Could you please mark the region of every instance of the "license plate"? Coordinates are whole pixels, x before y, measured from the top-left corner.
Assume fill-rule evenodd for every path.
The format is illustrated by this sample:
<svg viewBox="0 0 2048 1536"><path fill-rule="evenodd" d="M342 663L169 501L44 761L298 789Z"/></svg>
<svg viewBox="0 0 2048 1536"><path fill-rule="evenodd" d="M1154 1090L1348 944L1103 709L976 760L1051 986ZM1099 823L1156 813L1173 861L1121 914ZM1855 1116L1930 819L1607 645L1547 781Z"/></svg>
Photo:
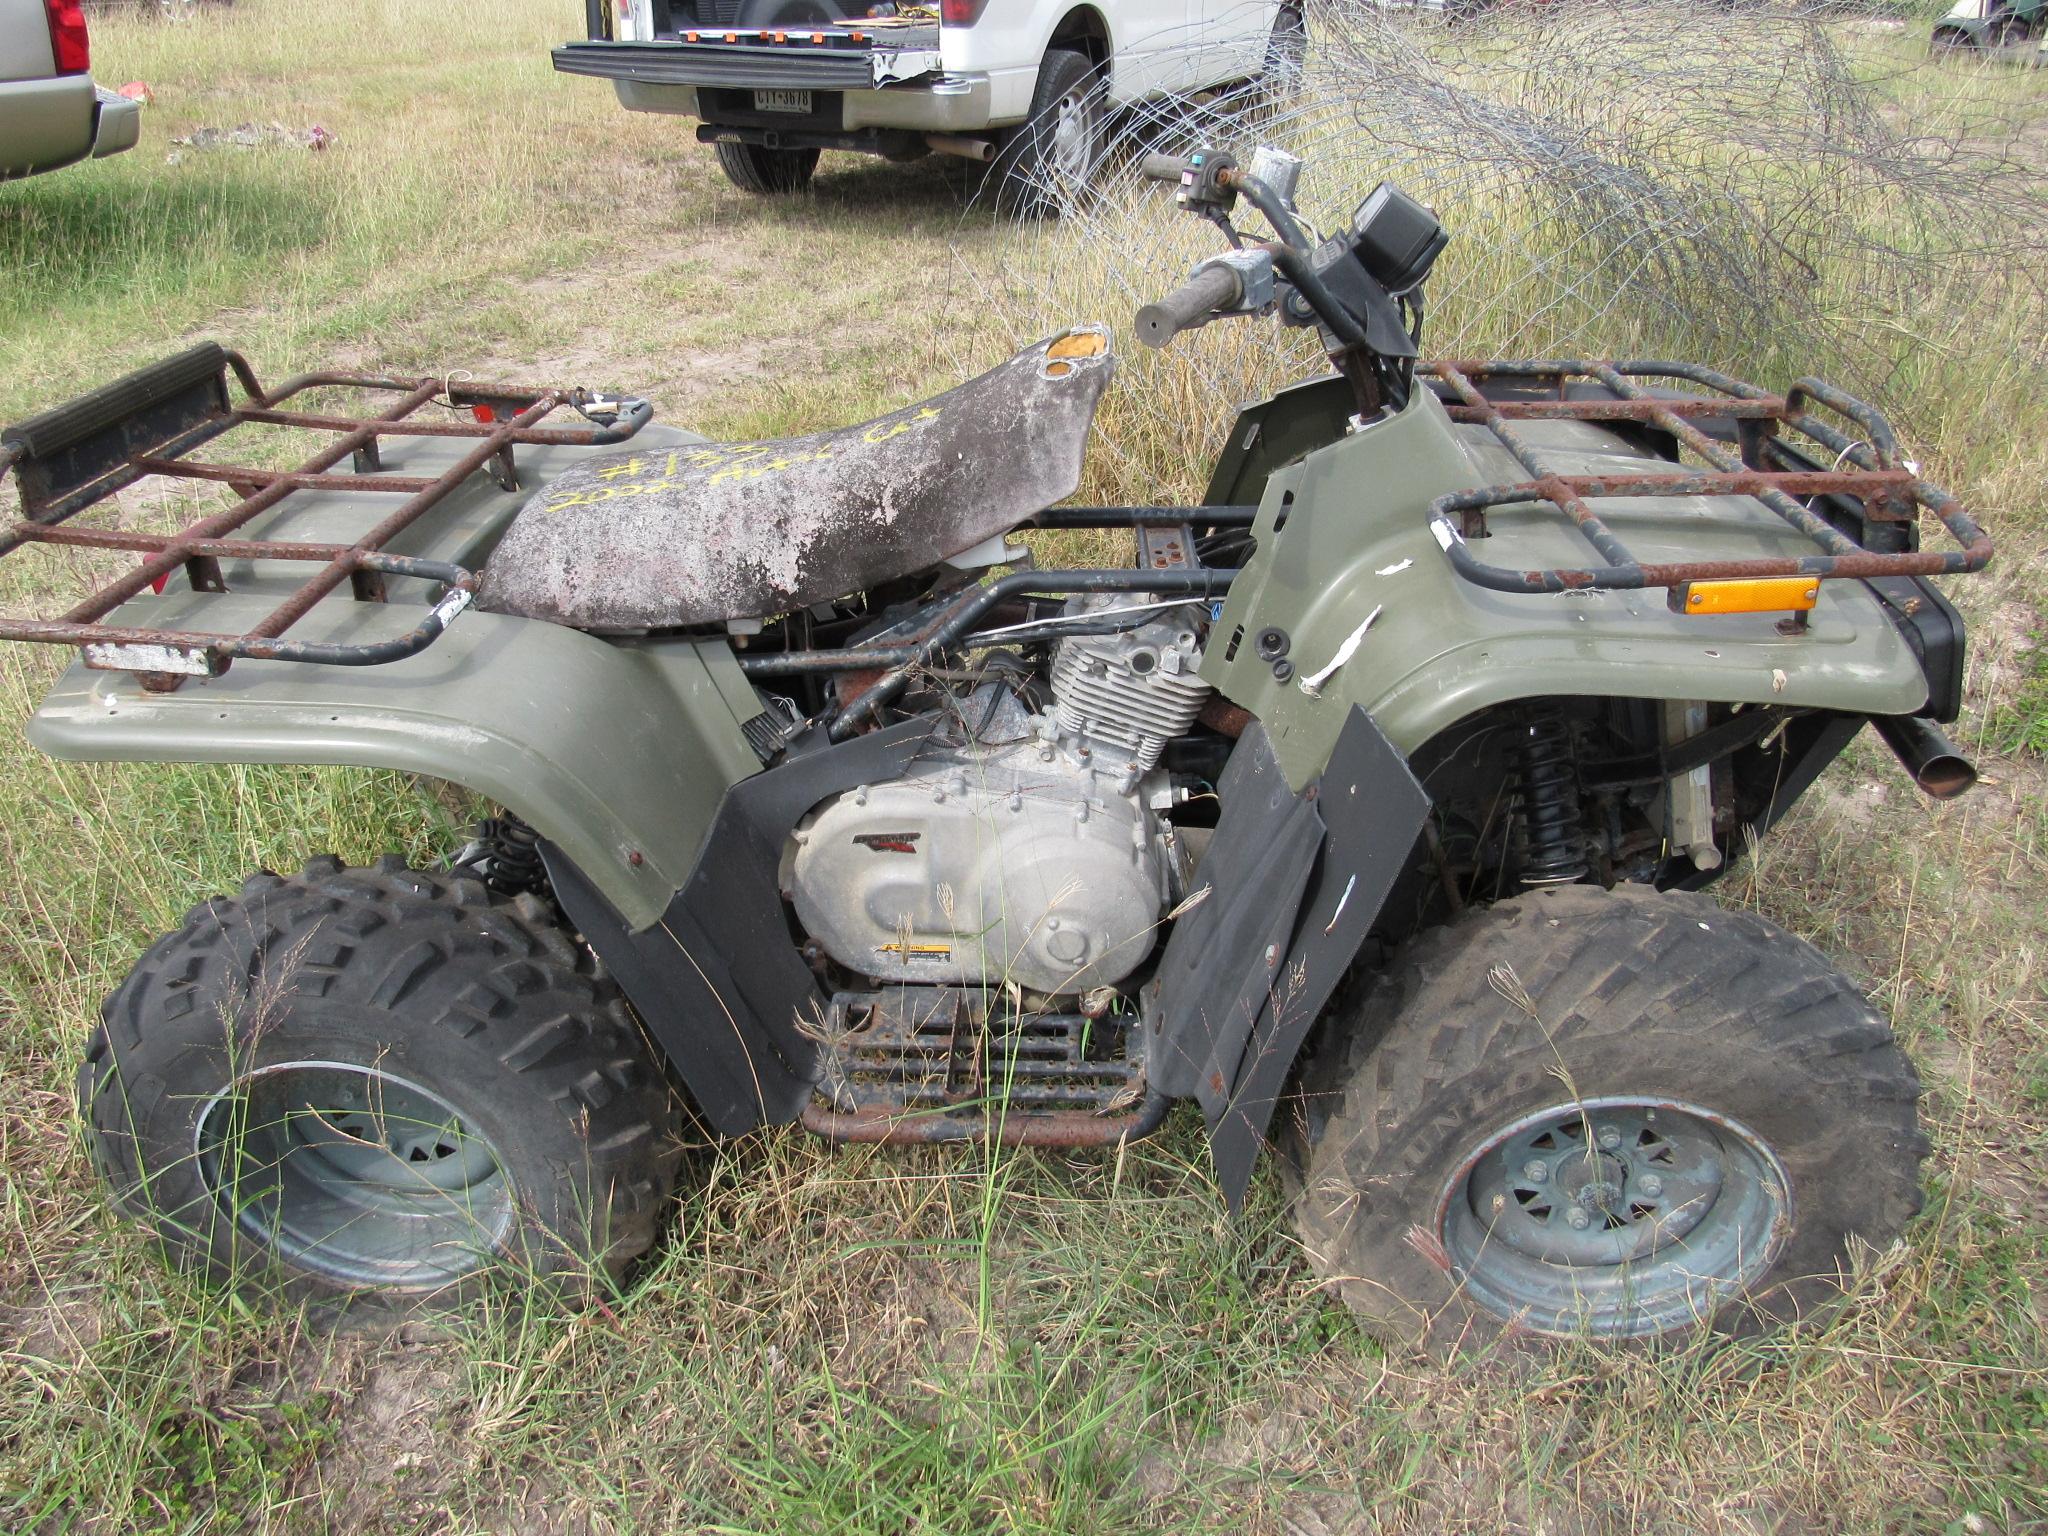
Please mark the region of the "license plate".
<svg viewBox="0 0 2048 1536"><path fill-rule="evenodd" d="M812 92L808 90L756 90L752 93L756 111L808 115L812 110Z"/></svg>

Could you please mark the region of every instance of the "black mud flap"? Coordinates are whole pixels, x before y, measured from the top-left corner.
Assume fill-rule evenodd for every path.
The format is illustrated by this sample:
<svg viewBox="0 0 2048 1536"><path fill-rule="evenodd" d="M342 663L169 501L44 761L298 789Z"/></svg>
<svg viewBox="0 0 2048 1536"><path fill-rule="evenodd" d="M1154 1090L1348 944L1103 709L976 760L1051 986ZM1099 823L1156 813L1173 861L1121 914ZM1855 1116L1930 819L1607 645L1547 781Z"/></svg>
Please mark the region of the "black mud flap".
<svg viewBox="0 0 2048 1536"><path fill-rule="evenodd" d="M687 881L655 924L635 933L558 847L543 842L542 855L562 909L613 974L713 1128L724 1136L797 1119L810 1097L818 1071L816 1044L797 1026L800 1017L822 1018L828 1000L797 951L777 885L778 863L789 832L810 808L829 795L904 773L931 732L929 721L913 720L827 748L803 753L728 790Z"/></svg>
<svg viewBox="0 0 2048 1536"><path fill-rule="evenodd" d="M1161 962L1159 1005L1161 1037L1153 1059L1153 1087L1173 1097L1196 1097L1208 1118L1216 1180L1233 1209L1240 1203L1295 1057L1381 911L1426 822L1430 801L1403 758L1364 711L1353 708L1323 776L1297 795L1290 791L1261 726L1246 729L1218 785L1223 814L1195 881L1210 894L1178 923Z"/></svg>

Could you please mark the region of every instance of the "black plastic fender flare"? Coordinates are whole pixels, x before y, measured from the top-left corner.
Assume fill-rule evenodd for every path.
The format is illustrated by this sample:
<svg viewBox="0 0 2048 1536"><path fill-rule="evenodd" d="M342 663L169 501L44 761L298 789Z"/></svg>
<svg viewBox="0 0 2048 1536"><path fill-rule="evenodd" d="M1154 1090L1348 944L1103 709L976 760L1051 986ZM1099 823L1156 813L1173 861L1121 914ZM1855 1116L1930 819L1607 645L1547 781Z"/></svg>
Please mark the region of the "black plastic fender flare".
<svg viewBox="0 0 2048 1536"><path fill-rule="evenodd" d="M1215 1177L1232 1208L1240 1204L1278 1100L1306 1034L1324 1011L1406 865L1428 818L1430 799L1400 753L1363 710L1353 706L1322 776L1296 793L1289 788L1261 725L1246 728L1217 786L1223 809L1214 838L1196 873L1196 890L1210 893L1178 922L1161 960L1152 1082L1156 1091L1200 1101L1209 1124Z"/></svg>
<svg viewBox="0 0 2048 1536"><path fill-rule="evenodd" d="M635 932L558 847L543 841L540 852L562 910L609 969L713 1129L728 1136L799 1118L812 1093L818 1047L797 1022L823 1008L826 998L790 932L777 883L781 849L805 812L832 794L897 775L917 756L931 732L931 722L916 718L830 747L813 732L814 751L799 746L784 763L729 788L687 880L654 924Z"/></svg>

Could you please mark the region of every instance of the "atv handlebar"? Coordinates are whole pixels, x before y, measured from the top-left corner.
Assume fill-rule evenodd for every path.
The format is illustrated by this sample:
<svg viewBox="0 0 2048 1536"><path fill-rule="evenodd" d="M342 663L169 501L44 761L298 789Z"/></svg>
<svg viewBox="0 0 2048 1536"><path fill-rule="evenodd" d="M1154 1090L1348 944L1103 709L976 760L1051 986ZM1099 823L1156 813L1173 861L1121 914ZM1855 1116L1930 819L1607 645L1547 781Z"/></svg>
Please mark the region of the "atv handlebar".
<svg viewBox="0 0 2048 1536"><path fill-rule="evenodd" d="M1135 328L1139 341L1153 348L1162 347L1178 333L1202 324L1214 311L1235 308L1243 297L1242 276L1233 268L1219 263L1203 266L1192 278L1161 300L1140 309L1135 317Z"/></svg>
<svg viewBox="0 0 2048 1536"><path fill-rule="evenodd" d="M1141 163L1141 173L1146 179L1167 182L1178 182L1190 167L1190 162L1183 157L1154 152L1146 154Z"/></svg>

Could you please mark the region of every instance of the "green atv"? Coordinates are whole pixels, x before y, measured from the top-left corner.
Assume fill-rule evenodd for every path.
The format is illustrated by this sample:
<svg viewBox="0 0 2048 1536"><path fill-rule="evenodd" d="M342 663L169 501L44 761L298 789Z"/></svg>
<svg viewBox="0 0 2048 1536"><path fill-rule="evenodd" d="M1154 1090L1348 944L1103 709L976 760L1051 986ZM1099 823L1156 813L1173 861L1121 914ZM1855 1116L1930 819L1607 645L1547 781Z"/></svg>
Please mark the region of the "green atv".
<svg viewBox="0 0 2048 1536"><path fill-rule="evenodd" d="M2014 48L2048 36L2048 0L1958 0L1936 23L1931 36L1931 48L1937 55Z"/></svg>
<svg viewBox="0 0 2048 1536"><path fill-rule="evenodd" d="M869 423L780 442L715 443L653 424L645 401L437 380L312 373L267 389L236 353L200 345L4 433L22 510L0 553L107 551L111 579L55 615L0 622L0 637L80 649L28 729L57 758L378 765L456 782L502 808L441 865L261 871L154 944L106 1003L78 1082L90 1146L115 1198L180 1257L232 1281L322 1302L457 1303L509 1280L581 1294L616 1281L666 1222L687 1114L726 1138L788 1122L835 1141L1116 1147L1192 1099L1206 1118L1221 1197L1235 1205L1269 1145L1284 1159L1309 1260L1383 1337L1465 1339L1500 1333L1647 1338L1798 1316L1838 1294L1858 1243L1889 1244L1919 1205L1918 1081L1880 1014L1815 948L1699 894L1869 725L1937 797L1975 777L1936 727L1960 707L1963 626L1928 576L1981 569L1991 545L1952 497L1920 478L1877 412L1813 379L1779 395L1696 366L1653 362L1420 360L1423 284L1446 237L1432 213L1385 184L1324 239L1293 208L1300 161L1268 151L1146 163L1232 246L1136 322L1147 343L1232 315L1317 329L1334 368L1241 411L1200 505L1066 506L1114 355L1102 327L1071 328L948 393ZM223 486L216 511L166 535L125 527L115 494L146 478ZM1129 564L1040 570L1012 536L1022 529L1129 529ZM284 428L325 434L321 452L288 470L201 452ZM1276 238L1246 243L1232 222L1242 199ZM1956 547L1919 549L1930 516Z"/></svg>

